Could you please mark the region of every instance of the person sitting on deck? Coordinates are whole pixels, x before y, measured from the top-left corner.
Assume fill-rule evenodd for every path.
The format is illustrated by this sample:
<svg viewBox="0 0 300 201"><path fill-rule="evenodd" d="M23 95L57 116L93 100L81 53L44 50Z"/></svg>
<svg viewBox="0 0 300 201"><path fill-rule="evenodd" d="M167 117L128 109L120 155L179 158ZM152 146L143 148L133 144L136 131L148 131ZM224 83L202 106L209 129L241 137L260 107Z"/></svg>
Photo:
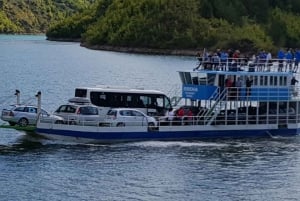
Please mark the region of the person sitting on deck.
<svg viewBox="0 0 300 201"><path fill-rule="evenodd" d="M194 115L191 109L189 109L187 116L187 123L188 125L192 125L193 123L193 117Z"/></svg>
<svg viewBox="0 0 300 201"><path fill-rule="evenodd" d="M182 124L184 119L185 113L185 112L183 108L180 108L176 113L176 115L177 119L181 121L180 125L181 124Z"/></svg>

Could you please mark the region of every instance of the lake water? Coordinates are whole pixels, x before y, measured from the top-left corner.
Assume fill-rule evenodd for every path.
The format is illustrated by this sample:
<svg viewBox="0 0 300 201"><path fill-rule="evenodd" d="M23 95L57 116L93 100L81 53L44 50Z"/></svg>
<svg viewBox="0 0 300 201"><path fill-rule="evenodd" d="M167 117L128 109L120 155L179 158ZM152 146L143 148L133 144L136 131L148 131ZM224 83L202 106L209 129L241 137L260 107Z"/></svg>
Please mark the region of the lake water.
<svg viewBox="0 0 300 201"><path fill-rule="evenodd" d="M270 200L274 201L291 200L300 200L300 137L255 139L165 142L156 141L105 145L77 144L44 140L28 137L22 132L1 128L0 133L0 200L26 201L39 200L65 201L84 200L142 200L149 201L154 200L179 201L186 200L223 201L242 200L253 201ZM42 106L51 112L74 95L74 88L80 86L92 86L101 84L158 89L170 95L180 82L177 70L192 69L196 64L196 59L191 57L165 56L142 55L90 50L80 47L78 43L48 42L44 36L14 36L0 35L0 102L1 110L4 106L17 102L14 93L17 88L21 91L21 102L36 104L35 93L42 91Z"/></svg>

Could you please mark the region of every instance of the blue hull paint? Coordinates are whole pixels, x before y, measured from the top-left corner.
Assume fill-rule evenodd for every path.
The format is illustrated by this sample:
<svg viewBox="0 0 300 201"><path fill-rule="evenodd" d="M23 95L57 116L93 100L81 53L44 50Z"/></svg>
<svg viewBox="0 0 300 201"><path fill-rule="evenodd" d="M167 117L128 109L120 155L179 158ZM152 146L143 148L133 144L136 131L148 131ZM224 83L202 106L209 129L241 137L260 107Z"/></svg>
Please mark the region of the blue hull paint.
<svg viewBox="0 0 300 201"><path fill-rule="evenodd" d="M299 129L289 129L285 128L281 129L251 130L242 130L204 131L171 131L161 132L157 131L149 132L87 132L75 131L52 129L43 129L37 128L36 132L41 134L46 137L53 138L53 136L57 136L73 138L79 138L93 140L101 142L112 141L126 141L153 140L186 140L210 138L230 138L259 137L282 136L293 136L298 135Z"/></svg>

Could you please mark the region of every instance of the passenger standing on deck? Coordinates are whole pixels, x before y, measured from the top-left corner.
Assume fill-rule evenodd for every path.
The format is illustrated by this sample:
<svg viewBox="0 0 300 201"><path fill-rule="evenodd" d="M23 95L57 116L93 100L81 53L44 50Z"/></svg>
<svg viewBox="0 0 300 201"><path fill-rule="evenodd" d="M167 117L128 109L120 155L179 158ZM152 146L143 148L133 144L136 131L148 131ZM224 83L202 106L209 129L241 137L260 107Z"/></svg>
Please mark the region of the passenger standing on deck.
<svg viewBox="0 0 300 201"><path fill-rule="evenodd" d="M295 52L295 61L294 68L293 72L296 73L297 73L298 69L298 67L300 60L300 50L297 48Z"/></svg>
<svg viewBox="0 0 300 201"><path fill-rule="evenodd" d="M240 52L239 50L236 50L233 55L232 70L233 71L238 71L239 62Z"/></svg>
<svg viewBox="0 0 300 201"><path fill-rule="evenodd" d="M225 80L225 90L228 90L226 91L225 91L227 99L228 98L230 98L231 94L231 88L233 83L231 78L229 75Z"/></svg>
<svg viewBox="0 0 300 201"><path fill-rule="evenodd" d="M217 53L214 53L211 59L212 61L212 70L219 70L220 60L220 58Z"/></svg>
<svg viewBox="0 0 300 201"><path fill-rule="evenodd" d="M175 114L174 116L174 112L172 108L171 107L168 111L167 109L166 115L164 116L166 116L168 121L173 121Z"/></svg>
<svg viewBox="0 0 300 201"><path fill-rule="evenodd" d="M291 73L292 69L292 64L293 56L292 49L289 49L285 56L286 58L286 72L290 71Z"/></svg>
<svg viewBox="0 0 300 201"><path fill-rule="evenodd" d="M258 71L264 71L264 69L266 65L266 61L267 55L265 51L266 50L262 50L259 54L259 60L258 67Z"/></svg>
<svg viewBox="0 0 300 201"><path fill-rule="evenodd" d="M294 77L291 79L291 86L293 91L293 95L296 96L297 96L297 94L296 85L295 87L296 83L300 82Z"/></svg>
<svg viewBox="0 0 300 201"><path fill-rule="evenodd" d="M242 82L240 77L238 77L236 82L237 92L237 100L239 100L241 95L241 92Z"/></svg>
<svg viewBox="0 0 300 201"><path fill-rule="evenodd" d="M220 59L221 65L220 63L221 67L221 70L224 71L224 70L227 71L227 68L226 70L228 63L227 65L228 57L228 53L222 50L220 55Z"/></svg>
<svg viewBox="0 0 300 201"><path fill-rule="evenodd" d="M285 54L283 50L281 48L278 52L277 56L279 64L278 68L278 72L282 72L283 70L283 63L285 58Z"/></svg>
<svg viewBox="0 0 300 201"><path fill-rule="evenodd" d="M267 65L267 71L270 72L271 70L271 66L273 65L272 62L272 56L271 52L268 52L266 57Z"/></svg>
<svg viewBox="0 0 300 201"><path fill-rule="evenodd" d="M246 83L246 90L247 96L250 96L251 94L251 88L253 81L253 80L248 77L247 76Z"/></svg>
<svg viewBox="0 0 300 201"><path fill-rule="evenodd" d="M233 52L230 48L228 51L228 70L231 71L232 71L232 64L233 56Z"/></svg>

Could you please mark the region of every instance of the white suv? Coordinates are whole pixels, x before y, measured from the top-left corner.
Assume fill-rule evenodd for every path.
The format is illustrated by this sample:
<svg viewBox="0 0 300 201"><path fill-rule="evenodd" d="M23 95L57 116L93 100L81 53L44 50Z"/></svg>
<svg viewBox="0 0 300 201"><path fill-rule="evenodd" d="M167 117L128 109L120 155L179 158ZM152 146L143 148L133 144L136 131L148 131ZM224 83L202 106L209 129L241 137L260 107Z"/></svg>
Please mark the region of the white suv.
<svg viewBox="0 0 300 201"><path fill-rule="evenodd" d="M104 120L105 124L106 125L119 127L126 126L144 126L153 127L157 126L157 122L154 117L147 116L147 115L140 111L135 109L123 108L116 108L108 111L106 116Z"/></svg>
<svg viewBox="0 0 300 201"><path fill-rule="evenodd" d="M99 124L100 118L99 111L98 107L91 105L83 105L69 104L65 104L60 106L59 107L54 113L54 114L63 118L64 118L64 123L74 125L79 125L98 126Z"/></svg>

